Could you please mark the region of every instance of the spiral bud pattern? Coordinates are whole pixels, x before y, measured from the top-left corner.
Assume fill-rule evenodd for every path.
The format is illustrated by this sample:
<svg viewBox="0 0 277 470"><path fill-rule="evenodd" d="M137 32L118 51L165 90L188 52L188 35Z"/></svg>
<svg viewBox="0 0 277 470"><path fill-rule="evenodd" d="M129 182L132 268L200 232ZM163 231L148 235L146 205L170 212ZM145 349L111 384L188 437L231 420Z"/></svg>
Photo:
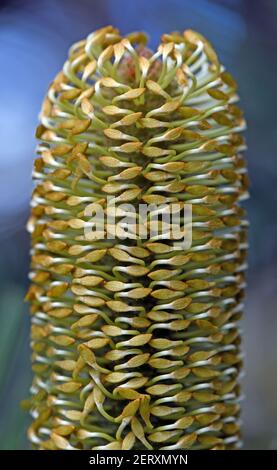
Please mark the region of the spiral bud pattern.
<svg viewBox="0 0 277 470"><path fill-rule="evenodd" d="M243 310L247 241L247 222L240 202L247 197L247 174L245 161L242 155L245 145L241 132L246 127L243 115L237 105L236 82L220 63L210 43L201 35L191 30L164 35L156 53L147 48L147 37L141 32L122 37L117 29L109 26L96 31L71 47L66 63L51 85L42 107L37 135L40 141L34 166L35 185L28 228L32 237L31 284L27 297L31 305L33 378L30 405L33 420L28 433L31 442L36 449L165 449L234 449L240 446L240 377L242 360L238 321ZM135 231L137 221L135 216L133 239L122 240L118 231L114 238L105 236L115 229L106 221L103 238L95 240L85 236L83 231L91 225L86 209L96 202L108 213L107 198L113 199L118 224L127 215L119 209L121 203L141 204L192 204L192 245L188 250L178 251L170 238L140 238Z"/></svg>

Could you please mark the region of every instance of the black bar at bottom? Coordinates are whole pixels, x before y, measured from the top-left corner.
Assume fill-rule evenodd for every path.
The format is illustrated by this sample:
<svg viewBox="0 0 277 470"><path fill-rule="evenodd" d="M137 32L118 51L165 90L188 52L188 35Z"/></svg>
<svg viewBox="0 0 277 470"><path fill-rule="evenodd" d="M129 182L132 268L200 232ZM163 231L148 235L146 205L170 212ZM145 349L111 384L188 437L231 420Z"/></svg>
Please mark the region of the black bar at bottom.
<svg viewBox="0 0 277 470"><path fill-rule="evenodd" d="M9 465L28 465L28 469L33 467L37 469L40 466L46 466L51 470L48 466L63 468L70 466L76 466L76 469L97 467L101 465L106 465L112 469L123 469L132 467L135 469L141 466L169 466L169 465L193 467L203 463L206 466L212 465L216 467L221 465L221 470L225 470L225 468L234 468L238 464L250 464L263 465L272 462L272 451L171 451L83 451L16 451L4 450L0 452L0 460L1 464L5 463Z"/></svg>

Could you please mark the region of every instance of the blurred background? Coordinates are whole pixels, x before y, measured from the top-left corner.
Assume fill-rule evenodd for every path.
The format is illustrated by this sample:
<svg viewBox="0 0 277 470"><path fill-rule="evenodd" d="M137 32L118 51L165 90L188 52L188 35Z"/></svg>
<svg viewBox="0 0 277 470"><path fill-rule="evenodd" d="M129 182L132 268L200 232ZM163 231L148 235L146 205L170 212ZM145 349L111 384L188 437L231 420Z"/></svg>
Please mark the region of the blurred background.
<svg viewBox="0 0 277 470"><path fill-rule="evenodd" d="M28 396L28 389L31 380L30 365L28 306L22 303L28 285L29 241L25 230L30 194L32 189L31 174L35 145L34 132L41 103L49 83L62 66L71 43L83 38L90 32L108 24L118 27L123 34L141 29L151 33L150 46L156 47L162 33L190 28L198 30L213 43L222 61L238 80L241 99L241 104L245 111L249 129L247 133L249 171L252 184L251 199L247 204L251 225L248 281L249 285L244 322L246 363L244 414L244 437L246 449L277 449L277 314L277 210L277 162L276 155L277 133L276 119L277 35L277 0L271 0L28 0L0 0L0 61L2 68L0 76L0 139L1 145L0 168L0 313L1 317L0 340L0 449L28 449L25 431L28 421L27 413L19 409L19 402Z"/></svg>

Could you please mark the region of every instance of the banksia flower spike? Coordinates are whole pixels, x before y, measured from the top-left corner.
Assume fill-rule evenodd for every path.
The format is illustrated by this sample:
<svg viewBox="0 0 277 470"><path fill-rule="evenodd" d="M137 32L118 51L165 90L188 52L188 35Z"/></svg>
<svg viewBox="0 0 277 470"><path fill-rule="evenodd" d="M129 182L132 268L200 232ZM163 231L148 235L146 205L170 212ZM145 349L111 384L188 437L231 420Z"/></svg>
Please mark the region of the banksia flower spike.
<svg viewBox="0 0 277 470"><path fill-rule="evenodd" d="M136 32L122 38L117 29L109 26L95 32L71 47L66 63L51 85L43 105L37 135L40 140L33 176L37 182L32 196L32 212L28 225L32 237L31 286L26 298L31 302L33 380L30 405L33 421L28 432L31 443L37 449L166 449L234 449L240 446L240 392L239 379L241 367L240 332L237 323L242 313L243 301L247 224L244 211L239 204L247 195L246 165L241 153L245 147L241 133L246 125L237 104L236 82L220 63L210 43L202 35L190 30L180 33L165 34L156 52L148 50L146 35ZM192 209L192 242L190 247L180 250L168 234L161 237L141 237L133 230L133 236L122 240L127 209L119 208L123 202L136 208L141 204L190 204ZM88 233L92 226L90 208L96 203L109 216L108 200L112 202L118 230L114 237L108 236L114 228L106 219L101 237L96 238ZM134 230L138 222L134 215L131 225ZM149 234L148 218L143 227Z"/></svg>

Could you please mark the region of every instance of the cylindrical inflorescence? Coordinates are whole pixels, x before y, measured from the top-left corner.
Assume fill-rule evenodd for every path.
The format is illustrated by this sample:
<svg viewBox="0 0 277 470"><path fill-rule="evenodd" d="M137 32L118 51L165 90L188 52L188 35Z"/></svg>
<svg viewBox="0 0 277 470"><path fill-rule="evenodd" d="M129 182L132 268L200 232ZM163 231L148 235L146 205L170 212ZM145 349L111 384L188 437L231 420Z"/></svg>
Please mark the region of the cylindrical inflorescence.
<svg viewBox="0 0 277 470"><path fill-rule="evenodd" d="M220 63L210 43L201 35L191 30L164 35L156 52L149 50L145 33L134 33L122 38L117 29L109 26L98 30L71 47L66 63L51 85L43 105L37 135L40 141L34 167L35 186L28 228L32 236L31 285L26 298L31 302L33 379L30 406L33 420L28 433L31 442L36 449L165 449L237 449L240 444L240 385L241 360L239 320L243 309L247 240L247 222L240 201L247 197L247 181L246 164L240 152L246 148L241 133L246 125L238 106L235 81ZM191 206L192 217L191 246L182 248L171 236L175 226L169 224L167 233L155 236L150 232L149 213L141 224L138 207L152 205L164 208ZM104 218L95 218L96 207L102 209ZM101 219L103 231L94 228ZM142 224L145 236L136 230ZM128 227L129 237L122 237Z"/></svg>

